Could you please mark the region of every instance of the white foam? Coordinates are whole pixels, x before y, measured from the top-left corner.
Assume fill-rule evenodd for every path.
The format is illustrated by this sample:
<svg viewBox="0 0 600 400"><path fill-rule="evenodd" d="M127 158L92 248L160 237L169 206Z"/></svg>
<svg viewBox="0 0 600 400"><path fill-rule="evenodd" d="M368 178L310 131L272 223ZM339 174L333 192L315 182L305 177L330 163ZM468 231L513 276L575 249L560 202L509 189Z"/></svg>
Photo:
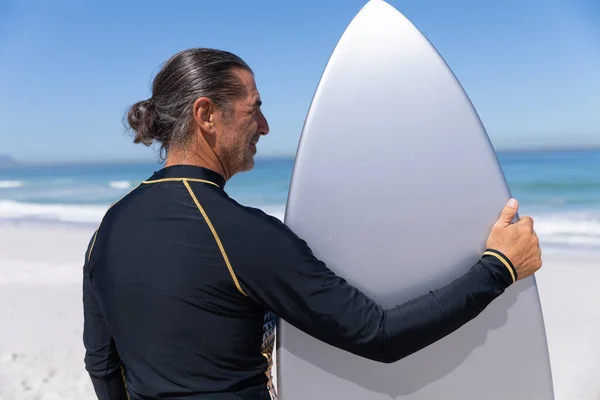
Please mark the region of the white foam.
<svg viewBox="0 0 600 400"><path fill-rule="evenodd" d="M46 204L22 202L11 200L0 200L0 219L36 219L68 222L91 223L99 223L111 204L101 205L60 204ZM285 209L284 205L272 205L268 206L260 207L265 212L283 221Z"/></svg>
<svg viewBox="0 0 600 400"><path fill-rule="evenodd" d="M30 218L35 219L63 221L68 222L97 223L101 220L109 206L91 205L44 204L19 202L11 200L0 200L0 219L26 219Z"/></svg>
<svg viewBox="0 0 600 400"><path fill-rule="evenodd" d="M542 214L538 216L533 215L535 223L534 228L538 235L541 241L555 244L600 246L600 213L586 212L567 212L569 213L546 214Z"/></svg>
<svg viewBox="0 0 600 400"><path fill-rule="evenodd" d="M120 189L127 189L131 187L132 186L131 182L127 181L112 181L108 183L111 188Z"/></svg>
<svg viewBox="0 0 600 400"><path fill-rule="evenodd" d="M24 182L15 180L4 180L0 181L0 188L13 188L20 187L24 186Z"/></svg>

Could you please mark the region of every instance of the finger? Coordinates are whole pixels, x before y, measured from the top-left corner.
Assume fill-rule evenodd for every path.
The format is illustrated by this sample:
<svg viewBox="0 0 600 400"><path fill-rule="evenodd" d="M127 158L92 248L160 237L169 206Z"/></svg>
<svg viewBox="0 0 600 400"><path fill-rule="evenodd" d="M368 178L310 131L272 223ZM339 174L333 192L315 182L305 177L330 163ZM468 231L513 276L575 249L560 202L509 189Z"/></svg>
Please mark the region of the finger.
<svg viewBox="0 0 600 400"><path fill-rule="evenodd" d="M518 224L520 224L524 226L527 226L532 232L533 230L533 220L531 217L527 216L523 216L519 218Z"/></svg>
<svg viewBox="0 0 600 400"><path fill-rule="evenodd" d="M507 203L503 209L502 208L501 214L496 224L505 227L509 225L512 221L517 213L518 209L518 201L512 197Z"/></svg>

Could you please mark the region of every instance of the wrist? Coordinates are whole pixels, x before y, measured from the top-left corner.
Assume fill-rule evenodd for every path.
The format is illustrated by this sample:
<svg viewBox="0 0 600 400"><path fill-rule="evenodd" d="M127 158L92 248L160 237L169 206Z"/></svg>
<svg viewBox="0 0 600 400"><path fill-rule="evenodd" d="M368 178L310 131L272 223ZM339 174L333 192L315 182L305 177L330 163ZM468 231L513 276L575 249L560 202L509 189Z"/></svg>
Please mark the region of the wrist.
<svg viewBox="0 0 600 400"><path fill-rule="evenodd" d="M506 286L509 286L515 282L518 278L516 269L508 257L500 251L488 247L483 254L481 260L488 268L492 268L506 284Z"/></svg>

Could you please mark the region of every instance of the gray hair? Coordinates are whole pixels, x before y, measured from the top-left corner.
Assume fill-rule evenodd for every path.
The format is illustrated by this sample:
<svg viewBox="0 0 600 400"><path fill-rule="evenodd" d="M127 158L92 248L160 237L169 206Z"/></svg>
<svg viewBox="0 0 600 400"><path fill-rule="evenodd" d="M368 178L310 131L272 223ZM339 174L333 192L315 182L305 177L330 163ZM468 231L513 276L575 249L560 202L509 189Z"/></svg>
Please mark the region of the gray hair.
<svg viewBox="0 0 600 400"><path fill-rule="evenodd" d="M171 147L185 143L190 138L193 104L197 98L206 97L213 101L226 116L230 113L231 101L244 95L245 87L234 74L235 68L252 72L249 66L239 57L226 51L203 48L195 48L179 52L167 60L153 81L152 95L149 99L137 102L126 112L127 123L134 132L134 143L142 143L149 147L154 141L161 142L161 155Z"/></svg>

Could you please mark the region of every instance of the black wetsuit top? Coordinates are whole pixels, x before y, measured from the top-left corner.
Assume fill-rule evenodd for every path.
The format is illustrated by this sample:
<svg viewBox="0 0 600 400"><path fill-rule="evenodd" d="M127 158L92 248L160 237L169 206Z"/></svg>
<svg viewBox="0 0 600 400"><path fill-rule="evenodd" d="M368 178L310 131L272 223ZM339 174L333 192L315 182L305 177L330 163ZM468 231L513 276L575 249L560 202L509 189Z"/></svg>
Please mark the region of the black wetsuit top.
<svg viewBox="0 0 600 400"><path fill-rule="evenodd" d="M312 254L310 248L279 220L256 209L240 205L224 192L225 180L215 172L197 166L173 166L163 168L111 207L107 212L86 251L83 281L85 365L99 399L268 399L270 357L275 314L316 338L353 353L382 362L392 362L413 353L450 333L476 316L514 281L514 267L501 253L487 252L466 274L447 285L391 309L384 309L332 271ZM445 259L432 257L431 263L444 263Z"/></svg>

